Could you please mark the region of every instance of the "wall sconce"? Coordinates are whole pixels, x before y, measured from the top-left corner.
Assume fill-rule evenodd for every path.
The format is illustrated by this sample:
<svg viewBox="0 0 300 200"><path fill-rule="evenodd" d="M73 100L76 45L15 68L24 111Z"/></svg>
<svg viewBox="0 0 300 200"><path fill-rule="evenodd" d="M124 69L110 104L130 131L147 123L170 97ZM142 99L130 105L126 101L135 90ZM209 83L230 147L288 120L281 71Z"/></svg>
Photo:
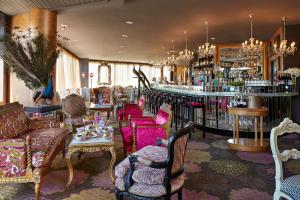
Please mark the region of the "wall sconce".
<svg viewBox="0 0 300 200"><path fill-rule="evenodd" d="M90 73L91 84L91 88L93 88L92 85L92 81L94 74L95 73Z"/></svg>

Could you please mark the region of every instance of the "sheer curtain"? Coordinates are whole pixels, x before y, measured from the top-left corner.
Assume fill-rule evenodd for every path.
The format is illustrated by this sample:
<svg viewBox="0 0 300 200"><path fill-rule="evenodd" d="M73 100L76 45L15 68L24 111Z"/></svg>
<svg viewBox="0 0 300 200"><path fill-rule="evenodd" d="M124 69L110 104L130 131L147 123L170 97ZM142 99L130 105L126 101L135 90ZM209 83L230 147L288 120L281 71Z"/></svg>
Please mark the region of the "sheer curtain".
<svg viewBox="0 0 300 200"><path fill-rule="evenodd" d="M67 89L81 88L80 81L80 77L79 60L67 52L66 51L62 51L56 63L56 89L59 93Z"/></svg>
<svg viewBox="0 0 300 200"><path fill-rule="evenodd" d="M114 63L108 63L111 67L111 81L112 85L114 85L129 86L129 85L137 87L138 85L138 80L133 72L133 71L134 66L138 71L139 67L141 67L141 69L145 74L151 83L154 76L157 80L160 76L160 69L155 68L150 66L141 66L137 64ZM98 87L98 67L100 63L98 62L90 62L89 65L89 73L93 73L94 75L91 82L91 78L90 77L89 83L89 87L93 86L94 87ZM106 73L104 68L103 71L101 69L101 77L99 77L103 80L107 80L107 71Z"/></svg>

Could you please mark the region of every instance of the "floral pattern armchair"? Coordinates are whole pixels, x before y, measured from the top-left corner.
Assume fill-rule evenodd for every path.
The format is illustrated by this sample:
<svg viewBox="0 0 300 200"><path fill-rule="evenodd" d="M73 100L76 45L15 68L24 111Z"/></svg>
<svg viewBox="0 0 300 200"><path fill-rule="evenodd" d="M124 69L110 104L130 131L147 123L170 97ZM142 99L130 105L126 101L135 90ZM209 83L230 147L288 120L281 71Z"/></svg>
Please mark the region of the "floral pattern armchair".
<svg viewBox="0 0 300 200"><path fill-rule="evenodd" d="M300 159L300 151L296 149L286 150L280 153L277 142L278 136L282 136L286 133L300 133L300 125L294 123L289 119L287 118L277 127L272 128L271 133L270 141L271 147L272 152L275 163L276 172L275 176L276 188L273 197L274 200L278 200L282 197L289 200L300 200L300 175L296 175L285 178L283 176L283 170L282 166L283 162L287 162L290 159Z"/></svg>
<svg viewBox="0 0 300 200"><path fill-rule="evenodd" d="M137 117L142 117L143 115L145 103L145 101L144 97L141 97L138 102L137 104L133 103L125 103L122 107L122 108L117 110L117 117L119 121L124 120L129 120L129 116L132 117L136 118Z"/></svg>
<svg viewBox="0 0 300 200"><path fill-rule="evenodd" d="M178 194L178 199L182 199L182 187L184 183L184 160L187 142L188 140L188 134L192 131L193 123L189 122L187 126L172 135L169 140L158 139L158 146L147 146L130 155L130 156L117 165L115 169L115 175L117 178L115 183L116 189L116 199L121 200L125 196L135 197L137 199L165 199L170 200L172 195L176 193Z"/></svg>
<svg viewBox="0 0 300 200"><path fill-rule="evenodd" d="M103 103L108 103L106 104L112 103L112 92L111 88L106 86L104 86L97 88L93 88L94 98L94 103L98 104L98 95L101 94L103 95Z"/></svg>
<svg viewBox="0 0 300 200"><path fill-rule="evenodd" d="M122 122L120 125L120 131L122 136L124 147L124 151L127 155L146 146L155 144L158 137L164 139L169 138L170 127L172 119L172 115L171 106L167 104L163 104L160 109L156 117L147 117L131 118L128 125L124 127Z"/></svg>
<svg viewBox="0 0 300 200"><path fill-rule="evenodd" d="M0 183L15 183L34 182L35 184L36 199L39 199L40 192L40 188L42 177L47 171L58 152L64 149L64 142L69 133L66 129L59 128L59 122L53 119L28 119L23 109L23 106L18 103L12 103L0 107Z"/></svg>

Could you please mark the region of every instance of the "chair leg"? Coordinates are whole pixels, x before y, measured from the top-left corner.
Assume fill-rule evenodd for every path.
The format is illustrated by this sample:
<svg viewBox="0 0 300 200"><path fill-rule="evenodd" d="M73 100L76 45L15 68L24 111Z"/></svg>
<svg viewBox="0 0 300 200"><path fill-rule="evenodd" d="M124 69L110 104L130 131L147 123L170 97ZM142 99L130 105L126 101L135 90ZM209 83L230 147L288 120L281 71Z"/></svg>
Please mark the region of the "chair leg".
<svg viewBox="0 0 300 200"><path fill-rule="evenodd" d="M182 200L182 190L181 188L178 192L178 200Z"/></svg>
<svg viewBox="0 0 300 200"><path fill-rule="evenodd" d="M41 183L35 183L35 192L36 200L39 200L40 194L40 189Z"/></svg>

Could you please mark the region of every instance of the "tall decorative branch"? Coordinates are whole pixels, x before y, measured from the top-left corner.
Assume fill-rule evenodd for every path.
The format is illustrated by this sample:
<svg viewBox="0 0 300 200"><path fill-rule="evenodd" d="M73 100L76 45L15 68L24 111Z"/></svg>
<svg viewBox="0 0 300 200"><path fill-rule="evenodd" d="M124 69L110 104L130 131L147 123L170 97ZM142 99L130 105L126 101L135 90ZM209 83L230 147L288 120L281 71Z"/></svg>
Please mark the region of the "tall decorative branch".
<svg viewBox="0 0 300 200"><path fill-rule="evenodd" d="M26 86L30 89L35 89L46 86L50 77L50 73L52 69L55 64L59 54L59 51L53 48L43 34L37 31L37 28L34 29L30 28L25 32L21 31L19 27L15 27L12 33L6 33L4 37L0 42L0 55L4 62L9 66L19 79L23 80ZM33 34L35 32L38 34Z"/></svg>

